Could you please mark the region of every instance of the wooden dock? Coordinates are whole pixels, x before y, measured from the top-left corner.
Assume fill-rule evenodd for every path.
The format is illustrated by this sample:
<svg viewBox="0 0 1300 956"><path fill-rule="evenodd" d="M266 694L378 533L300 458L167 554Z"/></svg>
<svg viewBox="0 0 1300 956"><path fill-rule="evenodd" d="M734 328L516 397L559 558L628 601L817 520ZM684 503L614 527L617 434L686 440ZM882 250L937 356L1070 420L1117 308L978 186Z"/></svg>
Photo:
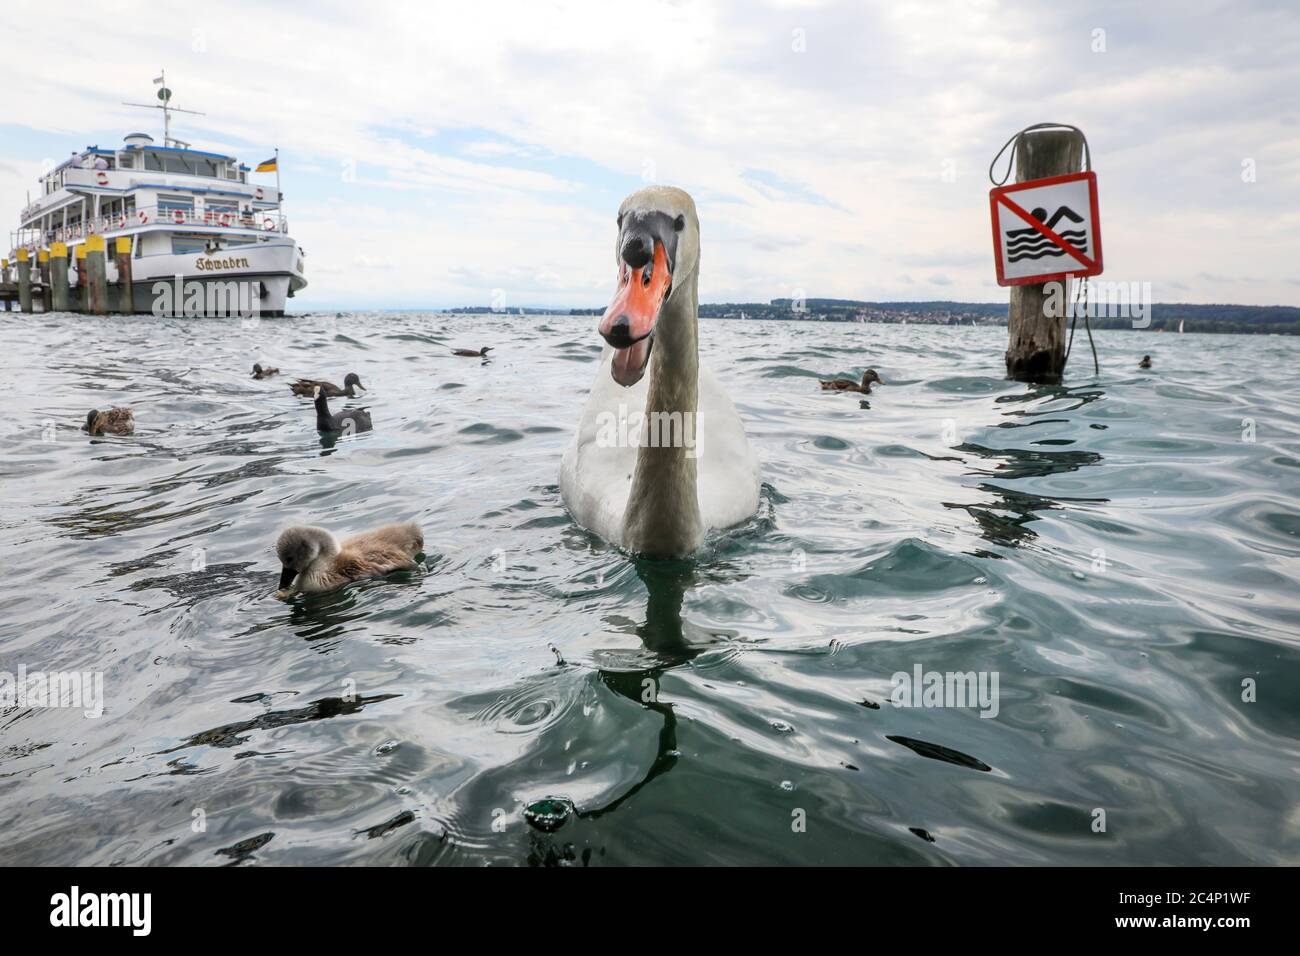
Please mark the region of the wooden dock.
<svg viewBox="0 0 1300 956"><path fill-rule="evenodd" d="M4 312L19 311L24 313L43 312L72 312L101 315L111 312L131 315L134 311L129 239L117 239L114 251L119 280L110 284L107 280L107 244L103 236L91 235L71 249L71 261L75 263L77 283L72 287L69 274L70 249L65 243L55 242L42 249L19 248L14 259L0 259L0 300Z"/></svg>

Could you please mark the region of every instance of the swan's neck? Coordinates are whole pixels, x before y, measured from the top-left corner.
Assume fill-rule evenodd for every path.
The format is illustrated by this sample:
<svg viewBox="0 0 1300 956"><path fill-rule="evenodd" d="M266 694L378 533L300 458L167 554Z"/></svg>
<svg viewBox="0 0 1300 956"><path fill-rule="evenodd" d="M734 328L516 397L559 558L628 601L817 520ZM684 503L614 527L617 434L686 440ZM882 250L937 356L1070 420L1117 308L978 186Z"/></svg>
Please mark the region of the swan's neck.
<svg viewBox="0 0 1300 956"><path fill-rule="evenodd" d="M702 543L704 531L697 496L698 334L698 297L696 275L694 271L672 294L658 320L650 362L650 378L637 458L624 520L627 548L651 557L679 557L688 555Z"/></svg>

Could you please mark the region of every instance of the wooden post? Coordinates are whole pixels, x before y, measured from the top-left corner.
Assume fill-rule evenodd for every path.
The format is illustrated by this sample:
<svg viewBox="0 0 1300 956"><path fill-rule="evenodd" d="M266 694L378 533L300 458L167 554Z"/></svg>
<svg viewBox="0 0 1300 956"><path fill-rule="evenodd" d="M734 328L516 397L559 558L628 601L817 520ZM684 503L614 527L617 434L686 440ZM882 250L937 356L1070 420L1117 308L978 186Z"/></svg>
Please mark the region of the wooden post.
<svg viewBox="0 0 1300 956"><path fill-rule="evenodd" d="M70 311L68 257L66 244L62 242L53 242L50 251L51 261L50 265L51 279L51 303L54 311L63 312Z"/></svg>
<svg viewBox="0 0 1300 956"><path fill-rule="evenodd" d="M33 311L31 280L31 264L29 256L29 251L25 248L18 248L17 255L18 293L21 312L29 313Z"/></svg>
<svg viewBox="0 0 1300 956"><path fill-rule="evenodd" d="M41 285L41 292L42 312L48 313L52 310L50 278L50 252L46 249L40 249L38 253L39 272Z"/></svg>
<svg viewBox="0 0 1300 956"><path fill-rule="evenodd" d="M84 313L89 313L88 291L89 285L87 274L88 270L86 259L86 243L82 242L75 245L75 262L77 277L77 283L74 310Z"/></svg>
<svg viewBox="0 0 1300 956"><path fill-rule="evenodd" d="M116 237L115 242L115 260L117 271L117 312L129 315L134 314L131 262L131 253L132 245L130 237Z"/></svg>
<svg viewBox="0 0 1300 956"><path fill-rule="evenodd" d="M88 285L87 311L95 315L105 315L108 311L107 302L106 243L102 236L90 235L85 242Z"/></svg>
<svg viewBox="0 0 1300 956"><path fill-rule="evenodd" d="M1060 382L1064 366L1066 318L1063 307L1060 315L1046 315L1044 306L1047 301L1046 284L1031 284L1011 287L1008 319L1008 346L1005 356L1007 376L1018 381L1054 384ZM1044 130L1019 134L1016 146L1017 183L1076 172L1082 167L1083 135L1075 130ZM1069 283L1058 302L1069 302Z"/></svg>
<svg viewBox="0 0 1300 956"><path fill-rule="evenodd" d="M0 285L7 285L11 282L10 275L10 265L8 259L0 259ZM5 312L11 311L11 299L0 291L0 298L3 302Z"/></svg>

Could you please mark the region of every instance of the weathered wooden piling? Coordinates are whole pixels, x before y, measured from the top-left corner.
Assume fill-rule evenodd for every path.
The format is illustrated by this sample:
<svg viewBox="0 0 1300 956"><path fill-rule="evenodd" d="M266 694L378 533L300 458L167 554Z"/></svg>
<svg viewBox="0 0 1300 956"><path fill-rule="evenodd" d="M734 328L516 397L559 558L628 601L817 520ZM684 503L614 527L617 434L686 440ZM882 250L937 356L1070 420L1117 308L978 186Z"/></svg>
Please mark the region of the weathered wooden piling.
<svg viewBox="0 0 1300 956"><path fill-rule="evenodd" d="M72 311L87 313L89 309L88 297L89 293L88 269L86 261L86 245L83 241L74 246L74 257L77 281L75 300L72 305Z"/></svg>
<svg viewBox="0 0 1300 956"><path fill-rule="evenodd" d="M1066 318L1064 307L1059 315L1049 315L1045 307L1048 302L1047 284L1028 284L1011 287L1008 320L1008 346L1005 356L1007 376L1018 381L1053 384L1060 381L1064 367ZM1020 133L1016 145L1017 183L1078 172L1081 166L1084 140L1082 134L1075 130L1040 130ZM1068 283L1066 289L1057 302L1069 302Z"/></svg>
<svg viewBox="0 0 1300 956"><path fill-rule="evenodd" d="M10 264L8 259L0 259L0 286L6 286L11 282L10 271ZM5 313L11 311L11 300L8 295L0 291L0 301L2 299Z"/></svg>
<svg viewBox="0 0 1300 956"><path fill-rule="evenodd" d="M38 253L38 264L41 288L41 298L42 312L48 313L52 310L50 278L50 252L46 249L40 249Z"/></svg>
<svg viewBox="0 0 1300 956"><path fill-rule="evenodd" d="M21 247L17 252L17 263L18 291L20 310L25 313L31 313L33 309L31 274L31 266L29 250Z"/></svg>
<svg viewBox="0 0 1300 956"><path fill-rule="evenodd" d="M50 247L51 299L52 310L60 312L70 311L68 258L67 247L65 243L59 242L53 242Z"/></svg>
<svg viewBox="0 0 1300 956"><path fill-rule="evenodd" d="M86 272L88 280L86 312L90 314L104 315L108 312L107 303L106 243L102 236L92 235L86 239Z"/></svg>
<svg viewBox="0 0 1300 956"><path fill-rule="evenodd" d="M131 249L132 245L130 237L118 237L115 241L115 260L117 272L117 312L128 315L134 314L131 263Z"/></svg>

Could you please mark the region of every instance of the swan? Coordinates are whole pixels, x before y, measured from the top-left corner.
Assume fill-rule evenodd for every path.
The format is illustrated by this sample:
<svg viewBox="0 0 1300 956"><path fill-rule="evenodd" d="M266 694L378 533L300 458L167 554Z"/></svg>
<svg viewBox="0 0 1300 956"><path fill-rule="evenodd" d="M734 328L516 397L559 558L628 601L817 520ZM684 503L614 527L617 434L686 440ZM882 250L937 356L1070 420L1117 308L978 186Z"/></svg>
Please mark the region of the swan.
<svg viewBox="0 0 1300 956"><path fill-rule="evenodd" d="M343 388L322 380L299 379L289 385L293 394L306 397L313 396L316 388L320 388L327 397L356 397L358 388L362 393L366 390L356 372L348 372L345 378Z"/></svg>
<svg viewBox="0 0 1300 956"><path fill-rule="evenodd" d="M875 382L884 385L884 381L874 369L867 369L863 376L861 384L856 383L851 380L839 378L831 380L819 380L822 391L837 391L858 392L864 394L870 394L871 384Z"/></svg>
<svg viewBox="0 0 1300 956"><path fill-rule="evenodd" d="M668 187L646 187L628 196L619 209L615 249L619 286L597 329L607 342L572 444L563 456L560 473L561 498L577 523L622 549L650 558L687 558L701 546L708 530L733 526L751 517L758 507L760 484L758 464L732 400L708 371L700 366L698 352L698 308L699 224L694 202L685 191Z"/></svg>
<svg viewBox="0 0 1300 956"><path fill-rule="evenodd" d="M105 434L132 435L134 430L133 412L127 407L113 407L106 411L92 409L87 413L86 429L90 436L97 436Z"/></svg>
<svg viewBox="0 0 1300 956"><path fill-rule="evenodd" d="M282 567L277 598L287 599L298 593L318 593L333 590L356 581L380 576L399 570L413 569L424 544L422 531L415 522L382 526L348 538L340 542L327 529L311 526L295 526L283 530L274 546Z"/></svg>

